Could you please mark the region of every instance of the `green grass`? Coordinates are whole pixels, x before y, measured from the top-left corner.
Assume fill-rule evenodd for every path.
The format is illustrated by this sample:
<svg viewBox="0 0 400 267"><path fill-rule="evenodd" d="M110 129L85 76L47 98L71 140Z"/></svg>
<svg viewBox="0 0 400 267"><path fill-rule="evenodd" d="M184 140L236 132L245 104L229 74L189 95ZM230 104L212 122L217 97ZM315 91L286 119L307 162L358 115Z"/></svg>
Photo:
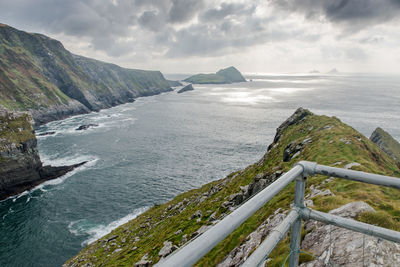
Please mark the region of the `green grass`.
<svg viewBox="0 0 400 267"><path fill-rule="evenodd" d="M22 114L14 119L7 115L5 116L0 116L0 152L8 150L8 145L13 143L17 146L21 146L23 142L33 139L35 139L35 135L32 126L30 122L31 118L28 114Z"/></svg>
<svg viewBox="0 0 400 267"><path fill-rule="evenodd" d="M192 233L202 225L205 225L210 214L216 210L218 214L227 213L220 205L233 193L240 191L240 186L250 184L257 173L266 172L271 173L278 169L285 171L289 170L297 161L308 160L331 166L338 162L335 166L342 167L346 164L357 161L361 166L353 168L363 171L400 177L400 171L395 161L388 156L369 140L351 127L344 124L334 117L318 116L307 116L300 124L295 124L284 130L277 146L273 147L265 156L261 164L253 164L240 172L234 173L223 179L206 184L200 188L183 193L167 203L155 206L135 219L116 229L110 234L85 248L74 260L85 257L85 262L92 262L99 266L130 266L141 259L144 254L148 254L153 263L159 260L158 253L166 239L178 246L183 235ZM314 197L315 210L328 211L354 201L365 201L376 210L377 214L361 214L360 220L397 230L399 226L400 204L400 194L398 190L390 188L383 188L335 178L331 183L321 184L327 177L318 175L307 179L307 189L311 184L320 185L322 189L330 189L336 196L320 197ZM248 235L252 232L278 208L288 209L293 200L294 183L291 183L267 204L259 210L198 262L196 266L213 266L222 261L229 252L237 246L244 242ZM312 143L306 145L300 155L288 162L283 162L283 151L290 142L300 143L307 138L312 138ZM102 241L115 234L119 235L115 242L124 250L118 253L113 254L102 247ZM226 183L222 190L200 204L194 202L212 187L220 183ZM284 249L288 242L288 238L272 253L271 258L277 250L277 260L281 262L285 259ZM177 213L168 209L169 205L173 206L187 198L188 202L185 210ZM188 219L196 210L201 210L205 216L198 222ZM301 255L303 262L313 260L311 256ZM151 228L141 228L146 221L150 220ZM352 143L346 144L340 140L344 138ZM323 128L328 125L332 126L330 130ZM181 234L175 235L177 230L182 230ZM134 241L134 237L139 237L140 241ZM390 218L387 222L383 221L385 217ZM136 251L130 251L134 247L138 247ZM122 244L122 239L128 240Z"/></svg>
<svg viewBox="0 0 400 267"><path fill-rule="evenodd" d="M196 74L198 75L194 75L185 79L186 82L188 82L196 84L217 84L230 83L225 77L217 74Z"/></svg>

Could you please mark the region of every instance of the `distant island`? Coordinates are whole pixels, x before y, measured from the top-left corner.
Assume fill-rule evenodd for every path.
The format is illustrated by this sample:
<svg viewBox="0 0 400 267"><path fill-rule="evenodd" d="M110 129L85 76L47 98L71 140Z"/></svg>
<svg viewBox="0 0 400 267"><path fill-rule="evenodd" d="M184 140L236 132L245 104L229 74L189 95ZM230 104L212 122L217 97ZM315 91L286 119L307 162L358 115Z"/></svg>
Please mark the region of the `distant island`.
<svg viewBox="0 0 400 267"><path fill-rule="evenodd" d="M337 74L340 72L335 68L334 68L327 73L329 74Z"/></svg>
<svg viewBox="0 0 400 267"><path fill-rule="evenodd" d="M242 75L235 67L232 66L227 68L219 70L219 71L214 74L198 74L188 77L183 81L191 83L196 84L228 84L238 82L244 82L246 81L244 77Z"/></svg>

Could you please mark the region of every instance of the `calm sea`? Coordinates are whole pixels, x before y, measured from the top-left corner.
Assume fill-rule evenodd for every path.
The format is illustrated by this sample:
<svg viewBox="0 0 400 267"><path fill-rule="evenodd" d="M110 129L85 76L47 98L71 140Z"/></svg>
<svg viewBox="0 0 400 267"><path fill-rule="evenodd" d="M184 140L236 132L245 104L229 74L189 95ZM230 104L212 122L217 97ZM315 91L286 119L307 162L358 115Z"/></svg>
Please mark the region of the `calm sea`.
<svg viewBox="0 0 400 267"><path fill-rule="evenodd" d="M89 161L87 164L63 177L53 180L19 196L0 202L0 266L59 266L69 258L79 252L84 246L138 215L152 205L165 202L180 193L225 176L260 159L273 138L276 128L300 106L310 109L313 113L336 116L368 137L378 125L400 140L400 77L372 75L342 75L332 76L303 74L293 75L265 75L247 75L251 82L226 85L194 85L195 90L181 94L174 92L139 99L135 102L99 112L50 123L39 128L36 132L56 131L56 135L38 138L41 159L47 164L60 165ZM100 125L85 131L75 131L78 126L90 123ZM182 79L185 75L168 75L173 79Z"/></svg>

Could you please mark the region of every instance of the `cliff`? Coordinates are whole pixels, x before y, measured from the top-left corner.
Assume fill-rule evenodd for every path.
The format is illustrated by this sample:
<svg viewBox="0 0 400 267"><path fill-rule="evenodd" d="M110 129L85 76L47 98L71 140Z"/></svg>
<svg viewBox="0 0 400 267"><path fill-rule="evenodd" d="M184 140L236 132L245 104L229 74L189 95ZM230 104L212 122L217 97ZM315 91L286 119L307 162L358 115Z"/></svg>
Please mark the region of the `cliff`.
<svg viewBox="0 0 400 267"><path fill-rule="evenodd" d="M71 166L63 166L55 167L42 165L37 148L37 141L31 124L32 118L27 113L11 113L4 110L0 110L0 200L27 190L47 180L54 179L85 163L78 164Z"/></svg>
<svg viewBox="0 0 400 267"><path fill-rule="evenodd" d="M389 133L379 127L374 130L370 137L370 140L375 143L385 152L395 160L400 162L400 143L392 137Z"/></svg>
<svg viewBox="0 0 400 267"><path fill-rule="evenodd" d="M244 82L246 81L244 77L242 75L235 67L232 66L227 68L219 70L217 73L213 74L199 74L191 76L185 79L184 81L187 82L195 84L228 84L238 82Z"/></svg>
<svg viewBox="0 0 400 267"><path fill-rule="evenodd" d="M38 125L54 120L61 119L72 115L86 113L133 101L135 97L152 95L172 90L161 73L157 71L148 71L127 69L114 65L74 55L67 51L60 42L40 34L29 33L1 24L0 33L0 105L10 110L19 111L29 111Z"/></svg>
<svg viewBox="0 0 400 267"><path fill-rule="evenodd" d="M232 173L225 178L209 183L199 188L183 193L167 203L154 206L133 220L117 228L110 234L89 245L76 256L68 261L64 266L88 265L101 266L142 266L155 263L192 239L201 234L249 198L274 181L300 160L314 161L322 164L400 177L400 171L395 161L372 142L361 134L335 117L319 116L300 108L277 129L276 135L266 154L257 162L240 171ZM315 209L326 212L330 211L341 216L346 216L349 210L358 210L351 215L358 220L396 230L400 229L398 218L400 211L400 193L397 189L385 188L351 181L315 176L307 179L306 203ZM248 255L258 246L273 227L283 219L293 200L294 183L286 188L199 261L195 266L239 266ZM313 241L329 240L330 232L321 225L308 225L304 232L304 242L302 249L313 255L301 254L300 260L303 265L318 266L314 261L327 260L326 252L318 248L326 248L326 242L315 248ZM352 241L352 234L344 233L348 239L343 239L334 234L333 246L336 250L329 254L329 260L343 262L343 256L351 256L352 252L357 252L352 266L361 265L360 247L348 248L344 249L343 240ZM371 246L364 251L372 263L378 259L390 263L393 256L400 253L399 249L384 243L388 250L381 249L375 250ZM276 260L268 262L268 266L277 263L280 267L287 255L289 238L285 238L272 254ZM366 204L351 204L350 208L345 204L362 201ZM357 235L357 242L362 241Z"/></svg>

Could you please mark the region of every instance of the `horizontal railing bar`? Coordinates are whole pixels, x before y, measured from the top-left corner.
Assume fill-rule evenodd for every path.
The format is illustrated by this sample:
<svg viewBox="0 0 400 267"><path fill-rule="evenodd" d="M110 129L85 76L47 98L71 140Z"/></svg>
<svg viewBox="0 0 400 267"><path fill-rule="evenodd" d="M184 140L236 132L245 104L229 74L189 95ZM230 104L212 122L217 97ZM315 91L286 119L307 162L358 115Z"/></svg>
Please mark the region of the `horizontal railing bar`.
<svg viewBox="0 0 400 267"><path fill-rule="evenodd" d="M301 212L303 219L311 219L319 221L325 223L330 224L368 235L377 237L398 243L400 243L400 232L395 231L380 227L360 222L350 219L322 212L317 211L307 208L302 208Z"/></svg>
<svg viewBox="0 0 400 267"><path fill-rule="evenodd" d="M259 266L269 255L275 247L283 238L297 219L301 216L298 208L293 208L290 212L280 224L273 229L267 237L251 255L240 267L250 267Z"/></svg>
<svg viewBox="0 0 400 267"><path fill-rule="evenodd" d="M305 161L298 162L298 164L304 167L305 171L311 175L316 174L321 174L327 176L331 176L361 182L378 185L400 189L400 178L398 178L387 176L368 173L360 171L357 171L327 166Z"/></svg>
<svg viewBox="0 0 400 267"><path fill-rule="evenodd" d="M165 259L160 261L156 266L163 266L161 267L191 266L197 262L202 257L238 227L252 215L263 206L291 182L297 177L303 173L303 166L297 165L283 175L274 182L250 199L203 234L169 256Z"/></svg>

